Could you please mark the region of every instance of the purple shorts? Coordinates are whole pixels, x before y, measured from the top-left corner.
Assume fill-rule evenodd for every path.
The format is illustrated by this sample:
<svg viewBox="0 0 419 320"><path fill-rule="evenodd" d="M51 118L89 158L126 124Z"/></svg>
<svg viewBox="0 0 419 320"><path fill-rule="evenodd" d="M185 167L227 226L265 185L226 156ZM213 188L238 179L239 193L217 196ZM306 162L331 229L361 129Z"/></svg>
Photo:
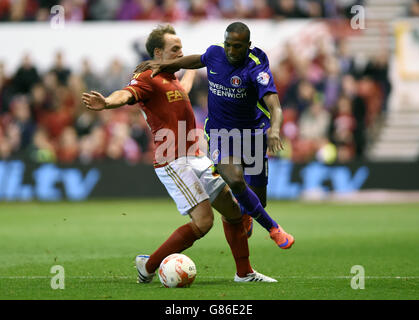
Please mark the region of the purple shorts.
<svg viewBox="0 0 419 320"><path fill-rule="evenodd" d="M206 132L208 147L209 157L214 163L216 167L218 163L223 163L223 159L232 156L237 160L237 164L242 164L244 171L244 177L247 184L256 187L265 187L268 183L268 167L267 146L267 137L265 132L261 129L252 130L248 129L242 130L235 129L228 131L218 130Z"/></svg>

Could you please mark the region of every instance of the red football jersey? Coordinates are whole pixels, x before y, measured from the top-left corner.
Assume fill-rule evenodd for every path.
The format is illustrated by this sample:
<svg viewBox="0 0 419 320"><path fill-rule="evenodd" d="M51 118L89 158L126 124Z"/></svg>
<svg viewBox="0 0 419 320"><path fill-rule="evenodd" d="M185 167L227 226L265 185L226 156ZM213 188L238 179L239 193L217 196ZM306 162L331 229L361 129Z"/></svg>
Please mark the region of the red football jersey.
<svg viewBox="0 0 419 320"><path fill-rule="evenodd" d="M201 155L198 144L198 134L196 131L196 123L192 107L188 96L174 74L168 73L161 73L152 78L150 69L142 73L135 74L128 86L124 88L133 94L136 103L138 102L144 111L146 116L146 120L151 130L154 143L154 161L155 165L163 165L180 157L187 155L192 155L197 156Z"/></svg>

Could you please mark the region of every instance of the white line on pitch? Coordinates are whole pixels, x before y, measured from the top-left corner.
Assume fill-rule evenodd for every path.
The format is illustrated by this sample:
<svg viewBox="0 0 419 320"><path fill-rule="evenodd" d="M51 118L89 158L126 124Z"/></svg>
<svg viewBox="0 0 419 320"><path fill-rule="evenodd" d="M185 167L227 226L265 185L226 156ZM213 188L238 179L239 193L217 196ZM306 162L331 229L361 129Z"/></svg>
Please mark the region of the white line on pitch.
<svg viewBox="0 0 419 320"><path fill-rule="evenodd" d="M294 276L291 275L287 276L273 276L271 277L282 279L326 279L352 279L354 276ZM66 279L131 279L131 278L135 280L136 276L127 276L118 275L114 276L66 276ZM365 276L365 279L419 279L419 276ZM26 279L30 280L35 279L49 279L53 276L0 276L0 279ZM203 279L224 279L227 277L219 276L198 276L198 278Z"/></svg>

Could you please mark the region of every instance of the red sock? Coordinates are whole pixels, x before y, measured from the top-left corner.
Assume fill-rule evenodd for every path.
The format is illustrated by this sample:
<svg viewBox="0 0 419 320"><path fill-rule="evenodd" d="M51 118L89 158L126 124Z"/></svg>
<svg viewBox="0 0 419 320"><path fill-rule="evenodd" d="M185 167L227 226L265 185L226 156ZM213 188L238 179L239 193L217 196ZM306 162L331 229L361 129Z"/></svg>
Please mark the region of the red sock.
<svg viewBox="0 0 419 320"><path fill-rule="evenodd" d="M240 277L245 277L249 273L253 272L253 271L250 265L249 256L248 238L247 237L246 231L241 220L239 223L234 224L227 222L222 218L223 223L224 233L233 255L236 264L237 274Z"/></svg>
<svg viewBox="0 0 419 320"><path fill-rule="evenodd" d="M195 241L202 237L202 233L200 231L193 222L184 225L175 230L172 234L150 257L146 264L146 268L147 272L152 273L158 268L162 260L169 255L175 253L180 253L184 250L192 246Z"/></svg>

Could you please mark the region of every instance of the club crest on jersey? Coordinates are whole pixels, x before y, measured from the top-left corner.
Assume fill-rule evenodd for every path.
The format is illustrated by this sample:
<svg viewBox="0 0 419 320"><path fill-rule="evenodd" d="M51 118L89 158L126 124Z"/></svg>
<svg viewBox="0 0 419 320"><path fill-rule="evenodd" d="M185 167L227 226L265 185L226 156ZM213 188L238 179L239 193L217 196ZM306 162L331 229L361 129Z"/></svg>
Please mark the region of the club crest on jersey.
<svg viewBox="0 0 419 320"><path fill-rule="evenodd" d="M266 86L267 85L268 85L270 78L269 74L265 72L260 72L257 77L257 82L261 84Z"/></svg>
<svg viewBox="0 0 419 320"><path fill-rule="evenodd" d="M214 162L218 162L218 157L220 153L221 152L217 149L213 151L211 157L211 158L213 161Z"/></svg>
<svg viewBox="0 0 419 320"><path fill-rule="evenodd" d="M239 87L240 86L242 82L241 78L237 76L233 76L230 81L231 85L235 87Z"/></svg>

